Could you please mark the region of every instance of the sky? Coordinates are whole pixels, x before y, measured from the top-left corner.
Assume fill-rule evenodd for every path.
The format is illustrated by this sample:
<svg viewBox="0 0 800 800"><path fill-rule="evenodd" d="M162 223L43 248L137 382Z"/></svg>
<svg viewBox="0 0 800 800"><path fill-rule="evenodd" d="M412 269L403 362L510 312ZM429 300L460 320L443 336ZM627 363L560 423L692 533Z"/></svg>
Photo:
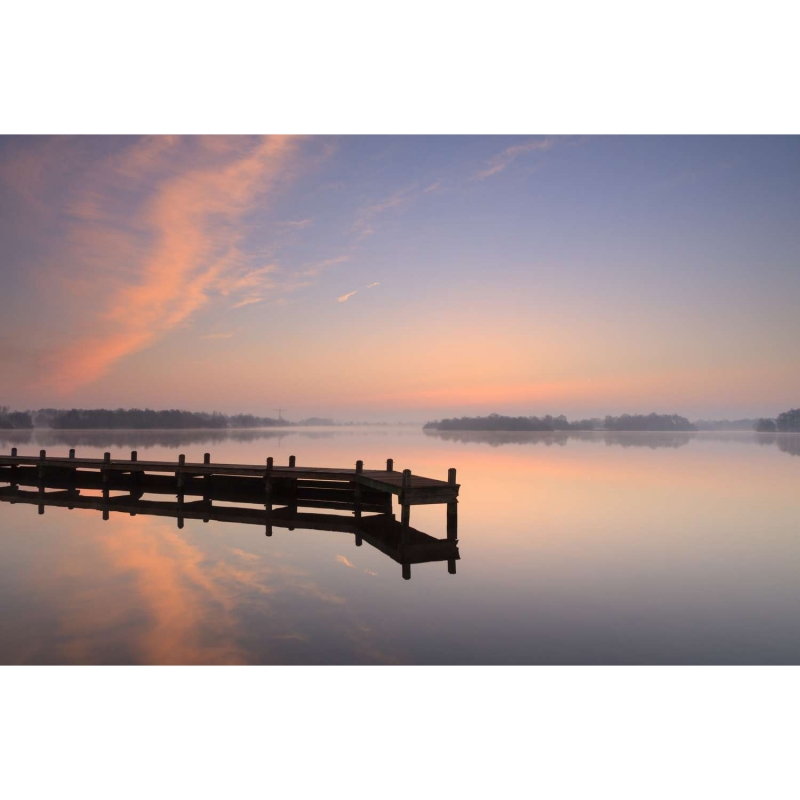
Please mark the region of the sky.
<svg viewBox="0 0 800 800"><path fill-rule="evenodd" d="M680 413L693 419L771 416L800 404L800 218L800 137L535 136L90 137L0 137L0 404L16 408L143 407L250 413L294 419L320 415L340 420L415 421L492 412L519 415L565 414L571 418L626 413Z"/></svg>

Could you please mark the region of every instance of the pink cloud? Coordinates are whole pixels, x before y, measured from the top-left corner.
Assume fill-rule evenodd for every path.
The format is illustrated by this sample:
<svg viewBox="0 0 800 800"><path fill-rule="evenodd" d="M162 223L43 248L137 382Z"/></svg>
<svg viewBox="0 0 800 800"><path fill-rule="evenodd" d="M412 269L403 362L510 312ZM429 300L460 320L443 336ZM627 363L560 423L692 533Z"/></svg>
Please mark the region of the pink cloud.
<svg viewBox="0 0 800 800"><path fill-rule="evenodd" d="M161 178L162 160L174 144L163 140L143 139L128 152L106 165L111 177L101 185L99 199L103 201L103 189L131 174L141 175L154 168L158 173L132 219L121 220L102 213L102 203L88 193L73 208L75 219L74 237L88 261L109 262L109 255L118 252L129 260L125 270L109 279L114 290L102 293L103 304L87 322L85 334L53 353L49 360L51 368L46 382L65 393L98 379L122 359L154 344L208 303L213 294L228 295L243 291L251 292L237 306L260 301L252 291L268 287L273 265L249 270L236 246L242 234L242 219L258 197L274 195L281 181L292 175L296 153L296 140L284 137L220 141L215 137L209 149L204 142L190 141L191 157L174 158L173 167ZM134 232L136 241L146 241L146 245L133 246Z"/></svg>

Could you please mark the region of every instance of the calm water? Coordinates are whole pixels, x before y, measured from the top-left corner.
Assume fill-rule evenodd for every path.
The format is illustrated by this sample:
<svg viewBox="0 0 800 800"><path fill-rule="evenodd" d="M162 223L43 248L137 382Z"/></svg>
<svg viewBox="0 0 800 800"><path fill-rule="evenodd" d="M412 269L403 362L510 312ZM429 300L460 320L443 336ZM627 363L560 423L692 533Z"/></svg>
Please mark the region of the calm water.
<svg viewBox="0 0 800 800"><path fill-rule="evenodd" d="M259 527L188 520L181 531L173 519L115 514L105 523L98 511L51 508L39 517L35 506L0 504L0 662L5 663L507 664L800 663L800 435L713 434L428 434L416 429L353 429L283 433L241 432L233 436L210 432L0 433L0 451L64 453L74 446L79 457L138 450L140 458L201 460L207 450L215 461L262 463L269 454L282 464L294 453L301 465L348 466L363 458L366 468L382 468L387 457L419 474L446 479L448 466L458 468L460 561L454 576L443 563L413 565L411 581L402 580L400 566L368 545L356 548L352 534L279 529L268 539ZM445 506L412 507L411 526L445 537Z"/></svg>

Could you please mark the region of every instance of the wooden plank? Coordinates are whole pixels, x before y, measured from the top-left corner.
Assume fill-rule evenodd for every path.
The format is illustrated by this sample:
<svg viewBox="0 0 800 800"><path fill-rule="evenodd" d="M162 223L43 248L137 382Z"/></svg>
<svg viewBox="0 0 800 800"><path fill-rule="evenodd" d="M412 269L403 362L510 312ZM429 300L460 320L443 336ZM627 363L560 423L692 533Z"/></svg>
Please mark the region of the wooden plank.
<svg viewBox="0 0 800 800"><path fill-rule="evenodd" d="M450 502L458 493L461 485L411 474L403 485L404 474L394 471L304 467L283 467L272 465L269 469L270 480L313 481L315 488L322 488L321 484L357 484L368 488L403 496L407 504ZM178 462L107 459L84 459L56 457L17 456L0 456L0 465L52 470L97 470L110 477L115 473L148 473L157 475L166 474L182 480L191 476L239 477L264 478L268 465L245 465L186 462L182 456Z"/></svg>

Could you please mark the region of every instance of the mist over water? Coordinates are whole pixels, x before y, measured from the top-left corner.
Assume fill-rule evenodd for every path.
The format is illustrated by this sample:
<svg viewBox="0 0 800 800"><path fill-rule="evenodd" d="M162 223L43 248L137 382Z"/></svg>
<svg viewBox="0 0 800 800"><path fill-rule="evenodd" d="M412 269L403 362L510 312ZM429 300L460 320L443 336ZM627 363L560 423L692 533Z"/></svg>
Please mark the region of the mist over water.
<svg viewBox="0 0 800 800"><path fill-rule="evenodd" d="M458 469L460 562L455 576L441 563L413 565L411 581L402 580L399 565L367 544L357 548L350 533L277 529L269 539L259 527L187 519L181 531L172 519L113 513L106 523L97 511L48 507L41 517L34 506L0 503L0 595L8 612L0 620L3 663L382 663L443 664L502 663L799 663L800 657L800 516L800 434L559 432L555 433L435 432L401 428L335 428L310 430L170 431L0 431L0 452L62 454L75 447L78 457L125 457L135 449L141 459L201 461L205 451L217 462L263 464L267 455L284 465L293 454L301 466L351 467L361 458L367 469L381 468L390 456L398 469L445 480L449 466ZM410 525L440 538L445 536L445 506L412 506Z"/></svg>

